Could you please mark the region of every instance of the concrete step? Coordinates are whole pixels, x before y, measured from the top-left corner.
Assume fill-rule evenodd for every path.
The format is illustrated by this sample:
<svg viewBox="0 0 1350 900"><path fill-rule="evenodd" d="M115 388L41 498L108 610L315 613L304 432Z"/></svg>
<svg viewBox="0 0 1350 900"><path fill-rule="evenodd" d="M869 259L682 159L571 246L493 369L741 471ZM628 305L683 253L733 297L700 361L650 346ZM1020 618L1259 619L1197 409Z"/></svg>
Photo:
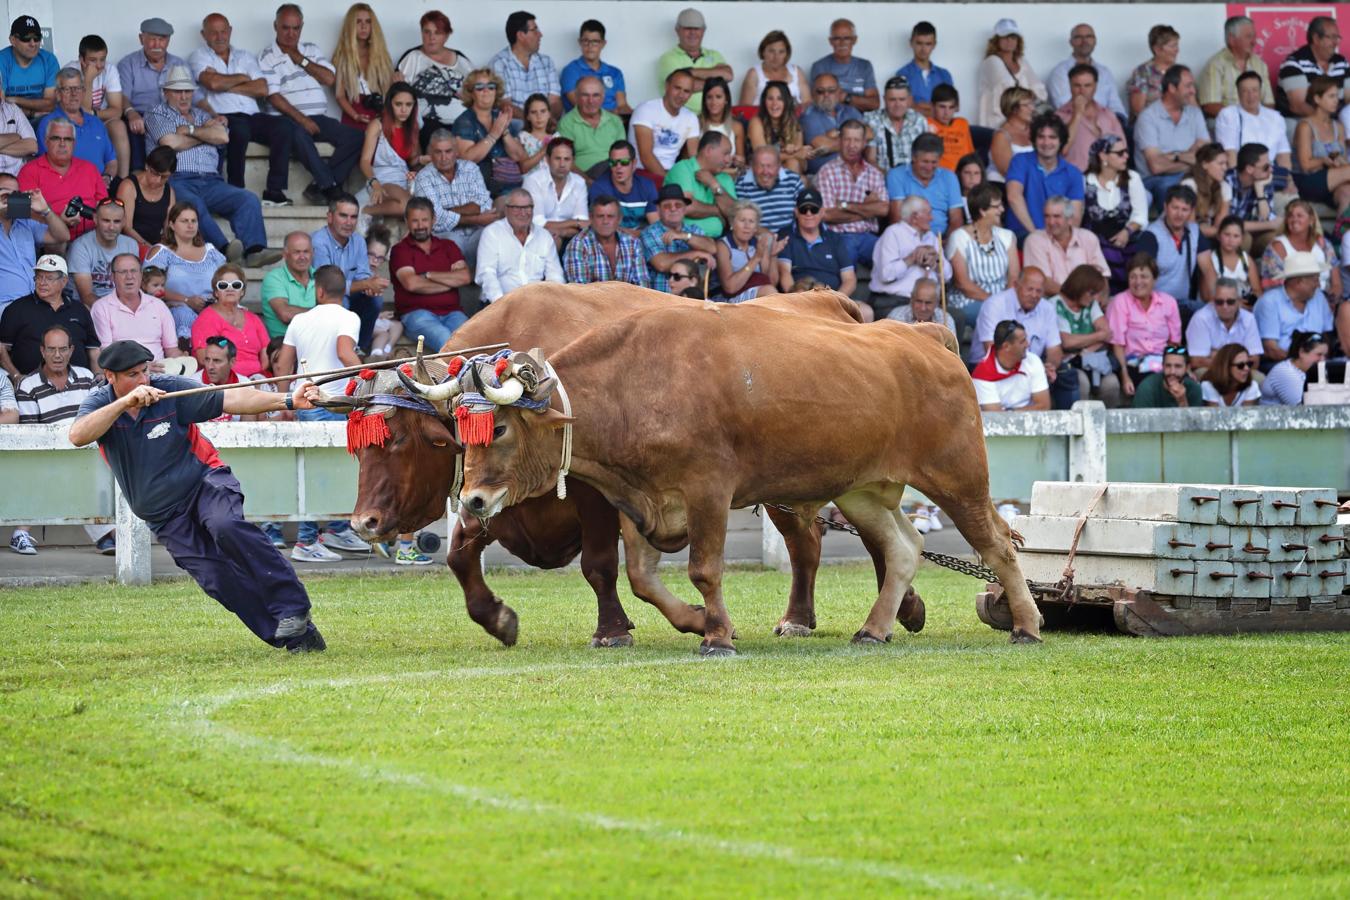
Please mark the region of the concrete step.
<svg viewBox="0 0 1350 900"><path fill-rule="evenodd" d="M1336 515L1336 499L1334 490L1315 488L1299 489L1253 485L1189 485L1134 483L1112 483L1092 510L1092 518L1187 522L1206 524L1286 526L1300 525L1307 526L1334 524ZM1033 487L1031 511L1037 515L1082 517L1104 485L1090 483L1036 482Z"/></svg>

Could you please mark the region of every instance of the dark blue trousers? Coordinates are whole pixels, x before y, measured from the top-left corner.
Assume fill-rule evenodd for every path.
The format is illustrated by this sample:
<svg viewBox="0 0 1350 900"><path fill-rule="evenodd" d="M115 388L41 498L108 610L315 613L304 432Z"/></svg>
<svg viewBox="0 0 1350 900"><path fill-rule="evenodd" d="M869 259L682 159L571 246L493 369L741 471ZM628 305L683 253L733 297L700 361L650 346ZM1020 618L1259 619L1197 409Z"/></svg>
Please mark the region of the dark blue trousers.
<svg viewBox="0 0 1350 900"><path fill-rule="evenodd" d="M307 593L288 561L284 559L261 530L242 517L242 488L227 466L209 471L196 491L177 509L171 518L154 529L159 540L180 568L189 573L207 594L236 615L260 639L276 647L295 645L304 638L301 634L280 642L274 638L279 620L289 616L305 616L311 608Z"/></svg>

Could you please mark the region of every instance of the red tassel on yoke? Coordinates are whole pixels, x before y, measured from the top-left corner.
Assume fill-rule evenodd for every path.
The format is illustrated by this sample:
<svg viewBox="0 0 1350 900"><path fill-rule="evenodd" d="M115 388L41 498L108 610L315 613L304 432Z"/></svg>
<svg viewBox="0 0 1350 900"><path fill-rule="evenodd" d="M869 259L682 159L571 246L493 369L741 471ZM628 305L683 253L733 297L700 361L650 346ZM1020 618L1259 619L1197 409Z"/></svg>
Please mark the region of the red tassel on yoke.
<svg viewBox="0 0 1350 900"><path fill-rule="evenodd" d="M383 446L390 434L385 417L379 414L367 415L361 410L356 410L349 414L347 425L347 447L349 454L354 455L360 449L370 446Z"/></svg>
<svg viewBox="0 0 1350 900"><path fill-rule="evenodd" d="M481 446L489 445L492 441L494 428L494 414L491 410L484 412L473 412L468 407L460 405L455 410L455 417L457 421L461 443L466 446L474 445Z"/></svg>

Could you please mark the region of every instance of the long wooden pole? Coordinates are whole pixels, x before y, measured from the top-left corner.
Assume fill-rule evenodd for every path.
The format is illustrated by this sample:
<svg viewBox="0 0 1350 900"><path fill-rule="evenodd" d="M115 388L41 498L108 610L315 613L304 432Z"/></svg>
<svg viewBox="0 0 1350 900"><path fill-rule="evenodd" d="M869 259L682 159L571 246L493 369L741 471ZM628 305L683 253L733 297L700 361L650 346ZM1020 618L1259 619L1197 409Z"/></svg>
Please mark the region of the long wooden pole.
<svg viewBox="0 0 1350 900"><path fill-rule="evenodd" d="M255 387L259 385L301 380L313 382L321 378L351 374L367 369L379 370L414 362L416 357L401 358L325 371L238 382L230 384L212 385L166 393L161 399L174 398L244 387ZM422 359L434 359L458 356L481 351L497 350L510 346L505 342L465 348L422 356Z"/></svg>
<svg viewBox="0 0 1350 900"><path fill-rule="evenodd" d="M945 279L943 276L943 263L944 255L942 235L935 232L935 236L937 240L937 247L939 254L939 259L937 265L937 279L939 286L941 309L943 314L942 319L942 324L945 325L947 320L947 301L945 287ZM957 335L958 341L960 340L960 335Z"/></svg>

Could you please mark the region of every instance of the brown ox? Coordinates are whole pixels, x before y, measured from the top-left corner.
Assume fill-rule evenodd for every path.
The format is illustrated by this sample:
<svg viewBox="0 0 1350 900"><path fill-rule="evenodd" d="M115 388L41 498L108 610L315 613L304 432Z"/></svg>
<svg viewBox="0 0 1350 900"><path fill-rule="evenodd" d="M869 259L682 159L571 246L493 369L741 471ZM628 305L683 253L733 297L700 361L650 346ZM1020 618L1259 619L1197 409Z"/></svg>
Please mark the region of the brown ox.
<svg viewBox="0 0 1350 900"><path fill-rule="evenodd" d="M1008 590L1016 642L1039 640L1038 613L1020 572L1009 531L990 499L981 416L969 375L956 355L937 348L929 331L887 322L861 328L754 307L710 305L649 310L592 330L553 356L552 364L571 401L575 424L571 474L595 487L663 552L690 545L689 576L705 601L704 654L733 653L733 628L722 597L723 555L728 509L771 500L790 500L800 508L817 508L831 498L877 549L884 565L878 599L854 641L889 641L898 609L916 570L923 540L898 508L905 485L913 485L942 507ZM466 447L462 502L477 515L487 516L552 488L561 464L563 423L556 406L535 414L511 407L497 410L492 443Z"/></svg>
<svg viewBox="0 0 1350 900"><path fill-rule="evenodd" d="M453 523L447 562L463 589L470 618L508 646L516 642L519 618L485 584L480 556L494 540L527 563L544 569L566 566L580 554L583 575L598 597L597 626L591 642L597 646L630 645L632 628L616 592L620 524L618 514L593 487L570 478L568 499L560 501L551 493L528 499L492 520L490 529L481 520L463 515ZM360 470L353 525L365 538L376 539L424 527L446 514L446 499L453 484L457 442L444 421L415 411L396 409L388 416L390 440L358 451ZM510 338L516 344L553 351L597 325L655 306L699 307L699 302L616 284L573 286L542 284L519 289L472 318L446 347L482 344ZM821 539L808 518L772 510L768 513L785 538L794 569L788 607L776 631L788 635L809 634L815 625L813 593ZM704 609L683 603L656 576L660 554L630 528L625 536L627 572L634 594L656 606L682 632L703 633ZM841 295L823 294L772 298L779 307L848 322L859 320L858 307ZM392 374L380 376L381 390L402 391ZM921 613L908 619L909 627L922 624Z"/></svg>

